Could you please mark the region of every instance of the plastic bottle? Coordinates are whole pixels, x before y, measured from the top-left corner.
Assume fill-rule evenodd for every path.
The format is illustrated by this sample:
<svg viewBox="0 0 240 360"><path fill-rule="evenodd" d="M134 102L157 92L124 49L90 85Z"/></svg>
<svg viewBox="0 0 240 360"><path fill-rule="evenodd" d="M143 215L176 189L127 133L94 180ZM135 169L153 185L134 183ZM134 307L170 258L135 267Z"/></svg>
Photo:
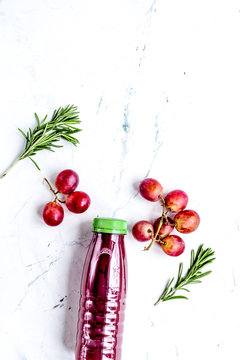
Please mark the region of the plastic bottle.
<svg viewBox="0 0 240 360"><path fill-rule="evenodd" d="M93 237L89 247L84 266L82 275L80 305L78 323L76 354L76 360L120 360L123 330L124 315L127 287L127 265L124 241L124 236L127 232L127 222L119 219L103 218L95 218L93 221Z"/></svg>

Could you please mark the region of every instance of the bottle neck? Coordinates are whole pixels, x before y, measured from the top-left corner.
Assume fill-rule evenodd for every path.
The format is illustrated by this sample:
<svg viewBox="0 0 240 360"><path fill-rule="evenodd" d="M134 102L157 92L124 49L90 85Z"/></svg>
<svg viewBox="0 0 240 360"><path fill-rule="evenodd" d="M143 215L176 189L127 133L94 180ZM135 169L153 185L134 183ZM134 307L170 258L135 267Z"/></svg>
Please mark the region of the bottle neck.
<svg viewBox="0 0 240 360"><path fill-rule="evenodd" d="M95 241L98 240L107 241L111 241L116 243L124 240L124 236L126 235L120 234L115 234L100 232L93 232L93 238Z"/></svg>

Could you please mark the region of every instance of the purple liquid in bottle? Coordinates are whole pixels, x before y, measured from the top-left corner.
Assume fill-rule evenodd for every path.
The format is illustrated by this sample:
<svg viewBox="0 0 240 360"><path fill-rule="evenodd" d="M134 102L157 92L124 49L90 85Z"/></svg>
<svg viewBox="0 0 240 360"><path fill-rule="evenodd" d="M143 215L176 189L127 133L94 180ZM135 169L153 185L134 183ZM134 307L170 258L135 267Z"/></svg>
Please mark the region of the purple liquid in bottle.
<svg viewBox="0 0 240 360"><path fill-rule="evenodd" d="M95 218L93 224L93 237L86 258L82 276L80 305L77 337L76 360L121 360L121 351L123 328L125 304L127 287L127 266L124 242L124 234L126 234L127 224L125 220L102 218Z"/></svg>

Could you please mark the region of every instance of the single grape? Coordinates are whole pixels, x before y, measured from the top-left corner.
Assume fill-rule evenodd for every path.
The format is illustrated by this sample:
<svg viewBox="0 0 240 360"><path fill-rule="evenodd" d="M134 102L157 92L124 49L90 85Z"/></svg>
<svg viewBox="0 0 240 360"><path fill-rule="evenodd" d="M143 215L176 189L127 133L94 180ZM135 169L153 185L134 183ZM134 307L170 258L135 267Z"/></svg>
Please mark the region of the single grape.
<svg viewBox="0 0 240 360"><path fill-rule="evenodd" d="M179 236L175 235L170 235L161 240L164 242L160 244L164 252L168 255L173 256L177 256L181 255L184 251L185 247L185 244L183 240Z"/></svg>
<svg viewBox="0 0 240 360"><path fill-rule="evenodd" d="M53 201L46 204L43 210L43 219L47 225L53 226L57 226L58 225L63 221L64 215L64 211L62 206L54 201Z"/></svg>
<svg viewBox="0 0 240 360"><path fill-rule="evenodd" d="M74 213L82 213L86 211L89 207L91 202L90 197L85 192L79 191L75 191L73 192L67 196L66 201L66 205L69 210Z"/></svg>
<svg viewBox="0 0 240 360"><path fill-rule="evenodd" d="M55 185L58 191L61 193L66 195L72 193L77 187L79 183L79 179L78 175L75 171L68 169L66 169L59 173L55 181Z"/></svg>
<svg viewBox="0 0 240 360"><path fill-rule="evenodd" d="M166 208L170 210L172 212L176 213L185 209L187 205L188 201L188 197L186 193L184 191L180 190L174 190L170 192L169 192L165 198L165 202Z"/></svg>
<svg viewBox="0 0 240 360"><path fill-rule="evenodd" d="M173 230L175 225L173 220L169 217L166 220L165 216L163 219L163 223L158 234L157 239L159 239L159 235L161 237L164 237L170 234ZM156 234L158 229L161 217L157 219L156 219L154 223L154 234Z"/></svg>
<svg viewBox="0 0 240 360"><path fill-rule="evenodd" d="M197 226L198 228L200 222L200 218L197 212L193 210L185 210L176 214L174 218L175 226L176 230L180 232L181 233L190 233L197 229Z"/></svg>
<svg viewBox="0 0 240 360"><path fill-rule="evenodd" d="M150 240L151 239L154 232L154 230L153 226L150 222L143 220L138 222L133 226L132 231L132 233L135 239L136 239L141 242Z"/></svg>
<svg viewBox="0 0 240 360"><path fill-rule="evenodd" d="M163 188L161 184L156 180L152 178L149 178L145 179L140 183L139 188L140 194L146 199L154 202L159 200L162 195L163 191Z"/></svg>

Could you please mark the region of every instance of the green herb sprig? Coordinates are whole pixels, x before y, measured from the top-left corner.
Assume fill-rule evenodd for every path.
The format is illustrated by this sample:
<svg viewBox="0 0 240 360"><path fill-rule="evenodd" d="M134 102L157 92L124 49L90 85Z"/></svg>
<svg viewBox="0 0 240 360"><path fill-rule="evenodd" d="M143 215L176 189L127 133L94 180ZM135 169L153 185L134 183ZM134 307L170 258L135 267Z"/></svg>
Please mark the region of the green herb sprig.
<svg viewBox="0 0 240 360"><path fill-rule="evenodd" d="M55 152L53 148L58 148L63 146L55 143L63 139L71 143L75 146L79 143L78 139L72 135L77 133L82 130L75 126L80 123L79 116L79 112L76 106L72 105L68 105L64 108L61 107L53 112L51 119L47 122L47 114L41 122L40 121L38 116L36 113L34 114L37 122L37 124L32 130L30 127L26 134L20 129L18 129L24 137L26 141L24 151L20 155L11 165L1 176L0 178L4 178L11 168L12 168L21 160L28 158L34 163L36 167L40 170L39 165L31 158L38 152L42 150L47 150Z"/></svg>
<svg viewBox="0 0 240 360"><path fill-rule="evenodd" d="M185 287L191 284L201 283L200 279L211 273L213 271L202 272L203 267L210 264L215 260L214 256L215 252L210 248L203 249L203 245L200 245L195 255L194 249L191 251L191 255L190 266L185 276L182 278L183 264L184 263L180 263L177 280L174 286L172 286L174 281L174 277L170 280L162 294L154 305L156 305L160 303L168 300L179 299L188 299L188 296L179 295L175 295L176 291L182 290L187 292L191 292Z"/></svg>

